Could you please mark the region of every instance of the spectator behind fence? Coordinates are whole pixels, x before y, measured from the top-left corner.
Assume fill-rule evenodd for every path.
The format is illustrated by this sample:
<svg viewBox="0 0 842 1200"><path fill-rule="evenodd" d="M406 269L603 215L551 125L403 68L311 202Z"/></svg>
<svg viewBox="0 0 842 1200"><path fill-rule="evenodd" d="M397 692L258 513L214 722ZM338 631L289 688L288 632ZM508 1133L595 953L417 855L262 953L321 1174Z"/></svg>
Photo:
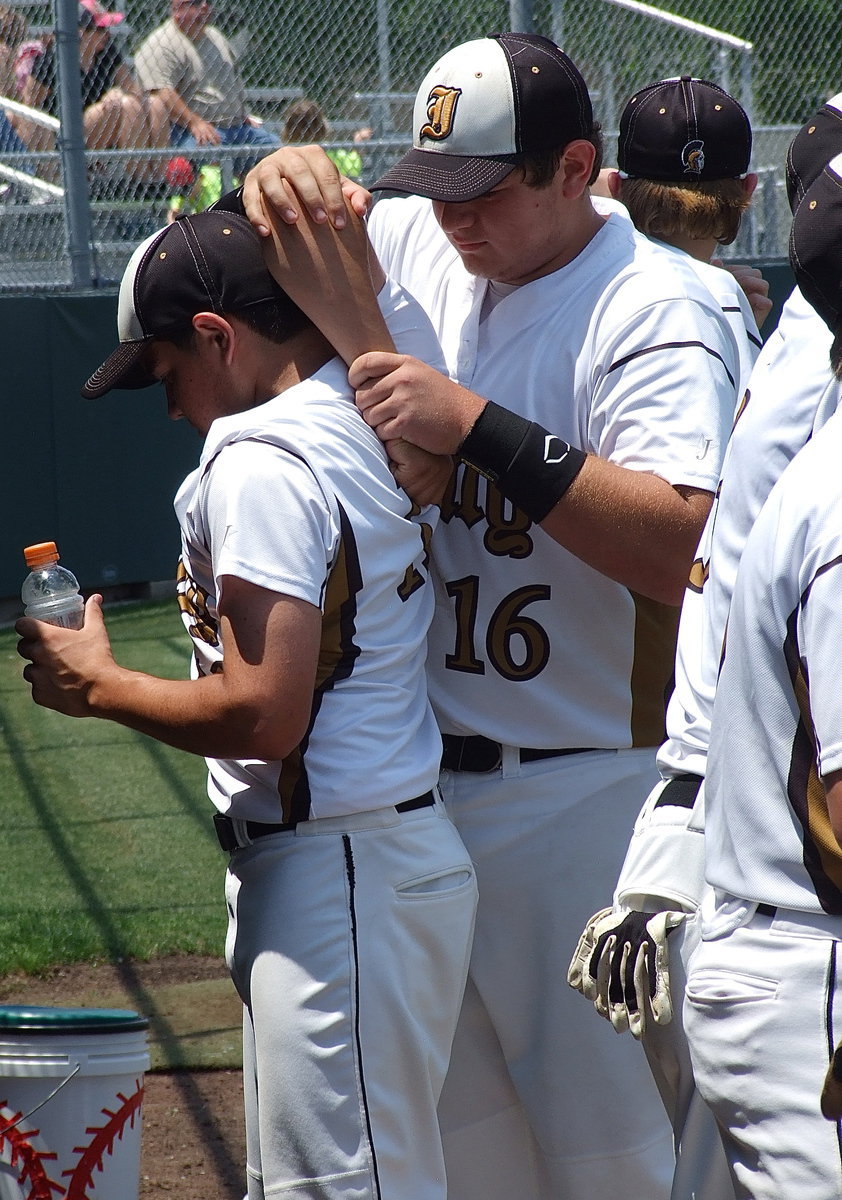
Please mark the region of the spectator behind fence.
<svg viewBox="0 0 842 1200"><path fill-rule="evenodd" d="M301 99L292 103L286 111L281 136L284 144L321 144L328 140L330 135L328 123L325 115L318 103L309 99ZM362 158L358 150L349 148L328 148L325 152L334 163L341 174L355 180L360 180L362 172ZM369 140L372 132L370 128L364 127L354 131L353 140L356 144Z"/></svg>
<svg viewBox="0 0 842 1200"><path fill-rule="evenodd" d="M196 166L183 156L175 156L168 162L166 170L166 181L172 191L168 199L167 222L171 223L182 216L201 212L221 198L223 185L222 170L219 164L205 163ZM235 176L232 183L233 188L239 187L240 180Z"/></svg>
<svg viewBox="0 0 842 1200"><path fill-rule="evenodd" d="M143 92L109 30L123 21L123 13L107 11L97 0L79 0L79 50L85 143L88 150L120 150L167 147L169 140L167 115L162 101ZM43 50L32 58L29 72L20 83L23 103L61 119L54 36L44 39ZM149 157L128 160L120 168L136 185L163 185L164 162L162 158ZM42 151L55 149L54 132L26 119L17 127L30 149ZM104 181L113 187L113 174Z"/></svg>
<svg viewBox="0 0 842 1200"><path fill-rule="evenodd" d="M182 149L218 145L246 145L258 147L260 152L235 164L235 172L241 173L279 143L277 138L261 127L259 120L247 113L244 83L237 67L235 49L220 30L210 23L211 5L205 0L171 0L171 17L148 36L136 51L136 69L143 86L164 103L172 123L171 142Z"/></svg>
<svg viewBox="0 0 842 1200"><path fill-rule="evenodd" d="M15 67L18 50L25 41L27 33L27 26L25 18L19 11L7 5L0 5L0 98L15 98L17 90ZM0 107L0 153L25 151L26 146L16 132L17 119L10 110Z"/></svg>

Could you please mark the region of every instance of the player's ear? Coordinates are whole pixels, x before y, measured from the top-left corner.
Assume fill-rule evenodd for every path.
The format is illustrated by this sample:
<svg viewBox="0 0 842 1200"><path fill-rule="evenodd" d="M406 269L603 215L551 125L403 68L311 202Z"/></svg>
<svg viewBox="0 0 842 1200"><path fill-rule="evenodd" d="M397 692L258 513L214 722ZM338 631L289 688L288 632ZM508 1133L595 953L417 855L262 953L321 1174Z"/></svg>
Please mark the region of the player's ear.
<svg viewBox="0 0 842 1200"><path fill-rule="evenodd" d="M756 188L758 181L758 175L755 173L748 173L742 180L743 189L747 200L751 198Z"/></svg>
<svg viewBox="0 0 842 1200"><path fill-rule="evenodd" d="M219 314L211 312L203 312L195 315L192 320L193 328L196 336L198 349L214 349L222 354L226 362L229 363L236 344L236 333L231 323Z"/></svg>
<svg viewBox="0 0 842 1200"><path fill-rule="evenodd" d="M591 194L597 196L609 199L619 199L612 191L610 177L613 175L618 175L618 172L612 168L607 168L603 167L600 171L596 179L590 188Z"/></svg>
<svg viewBox="0 0 842 1200"><path fill-rule="evenodd" d="M563 172L563 193L566 198L575 199L586 193L593 170L596 153L596 148L592 143L584 139L577 139L569 143L565 148L559 168L559 172Z"/></svg>

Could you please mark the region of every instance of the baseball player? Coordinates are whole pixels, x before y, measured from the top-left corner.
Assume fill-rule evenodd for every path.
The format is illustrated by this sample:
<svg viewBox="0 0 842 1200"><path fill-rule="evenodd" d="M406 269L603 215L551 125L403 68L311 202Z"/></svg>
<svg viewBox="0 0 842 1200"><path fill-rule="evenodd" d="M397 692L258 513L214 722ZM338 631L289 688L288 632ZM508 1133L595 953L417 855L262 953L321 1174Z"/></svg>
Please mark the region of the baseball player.
<svg viewBox="0 0 842 1200"><path fill-rule="evenodd" d="M766 343L753 370L728 447L715 505L706 525L682 609L676 663L675 689L667 711L668 739L657 754L662 781L651 793L639 816L616 891L614 909L598 912L587 927L571 966L571 980L618 1029L630 1027L641 1039L674 1127L678 1154L672 1196L720 1199L734 1194L723 1168L720 1141L696 1089L680 1018L686 964L698 939L697 911L703 880L703 800L698 791L705 769L714 691L737 566L747 535L779 474L839 405L840 386L829 367L831 333L797 288L784 306L779 324ZM787 183L793 207L835 147L842 150L839 97L834 97L799 131L787 154ZM624 958L640 967L637 986L622 987L619 976ZM649 918L661 912L660 924Z"/></svg>
<svg viewBox="0 0 842 1200"><path fill-rule="evenodd" d="M715 84L684 76L653 83L631 97L619 118L618 169L604 173L609 196L622 203L639 231L685 256L720 303L733 328L740 353L739 397L743 395L762 342L749 299L730 273L710 264L718 246L733 243L757 183L757 175L749 171L752 142L750 121L738 102Z"/></svg>
<svg viewBox="0 0 842 1200"><path fill-rule="evenodd" d="M249 1199L279 1196L445 1199L446 1189L436 1110L464 987L476 900L475 871L443 807L436 787L441 745L424 686L425 639L433 604L426 566L427 519L393 483L382 447L355 408L344 368L333 349L271 279L257 237L244 216L209 211L180 219L138 246L122 279L118 320L122 343L84 387L86 396L163 381L172 417L184 416L205 438L200 464L185 480L174 501L182 532L178 598L194 651L190 681L163 680L122 668L112 660L98 596L88 600L85 627L74 640L30 618L18 622L25 675L37 702L70 715L108 718L206 758L219 841L230 856L226 879L228 968L244 1003L244 1070ZM381 307L397 345L436 357L436 344L424 315L396 286L381 292Z"/></svg>
<svg viewBox="0 0 842 1200"><path fill-rule="evenodd" d="M837 968L842 926L842 774L837 651L842 628L839 573L842 562L842 495L838 466L842 442L842 416L836 412L785 470L746 539L730 607L725 652L714 703L705 784L706 889L701 906L701 940L689 963L684 1016L698 1088L718 1118L739 1196L762 1200L789 1196L817 1200L842 1193L842 1155L838 1124L823 1120L819 1095L842 1021L842 985ZM789 255L799 286L835 334L830 365L842 379L840 280L842 274L842 154L834 159L807 191L794 216Z"/></svg>
<svg viewBox="0 0 842 1200"><path fill-rule="evenodd" d="M383 268L407 287L431 315L448 363L450 382L404 356L364 355L350 370L365 417L385 439L404 438L430 452L460 457L431 547L438 604L430 639L428 677L444 741L443 791L477 868L480 898L470 977L440 1111L451 1198L658 1197L667 1195L673 1160L654 1089L640 1062L584 1012L563 984L569 951L590 903L617 863L637 805L635 788L650 786L673 650L672 615L710 502L735 401L737 349L720 307L692 269L636 234L628 220L597 213L588 193L601 153L587 88L575 65L552 43L535 35L505 34L456 46L436 63L417 92L414 148L375 187L408 193L376 204L368 226ZM246 182L246 207L259 225L261 195L289 216L295 209L284 187L290 183L313 215L333 216L341 184L317 153L287 150L266 160Z"/></svg>

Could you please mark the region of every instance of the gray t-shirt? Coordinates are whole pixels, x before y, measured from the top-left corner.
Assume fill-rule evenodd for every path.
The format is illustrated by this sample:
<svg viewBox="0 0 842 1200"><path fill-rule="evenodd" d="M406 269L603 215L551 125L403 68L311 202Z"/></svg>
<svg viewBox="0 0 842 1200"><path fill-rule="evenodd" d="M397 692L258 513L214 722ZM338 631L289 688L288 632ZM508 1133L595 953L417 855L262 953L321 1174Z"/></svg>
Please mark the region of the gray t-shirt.
<svg viewBox="0 0 842 1200"><path fill-rule="evenodd" d="M200 37L194 41L187 37L170 19L150 34L137 50L135 57L135 69L142 86L151 91L166 88L173 88L194 113L221 128L243 124L247 115L244 87L237 68L233 49L223 34L213 26L207 26Z"/></svg>

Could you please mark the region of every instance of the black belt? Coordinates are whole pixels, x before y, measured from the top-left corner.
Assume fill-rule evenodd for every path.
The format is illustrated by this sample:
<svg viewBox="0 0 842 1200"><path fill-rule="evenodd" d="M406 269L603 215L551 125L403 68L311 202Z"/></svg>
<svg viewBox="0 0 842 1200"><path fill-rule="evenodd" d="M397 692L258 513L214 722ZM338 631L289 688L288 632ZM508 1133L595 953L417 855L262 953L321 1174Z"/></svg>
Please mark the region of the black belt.
<svg viewBox="0 0 842 1200"><path fill-rule="evenodd" d="M673 777L664 788L655 804L656 808L664 806L675 806L693 809L699 789L703 780L702 776L690 773L685 773Z"/></svg>
<svg viewBox="0 0 842 1200"><path fill-rule="evenodd" d="M770 918L775 918L777 911L777 907L766 903L758 903L756 911L759 914L764 915Z"/></svg>
<svg viewBox="0 0 842 1200"><path fill-rule="evenodd" d="M500 743L478 735L466 736L442 734L443 745L442 768L458 772L488 773L502 766L503 747ZM518 751L520 763L526 763L551 758L587 752L593 748L558 748L548 749L521 747Z"/></svg>
<svg viewBox="0 0 842 1200"><path fill-rule="evenodd" d="M241 847L235 829L235 822L227 814L217 813L213 817L215 829L221 848L229 853ZM268 823L252 821L245 821L241 826L249 839L253 841L262 837L277 833L295 830L298 825L307 822ZM435 805L436 797L432 790L395 806L397 812L404 813Z"/></svg>

